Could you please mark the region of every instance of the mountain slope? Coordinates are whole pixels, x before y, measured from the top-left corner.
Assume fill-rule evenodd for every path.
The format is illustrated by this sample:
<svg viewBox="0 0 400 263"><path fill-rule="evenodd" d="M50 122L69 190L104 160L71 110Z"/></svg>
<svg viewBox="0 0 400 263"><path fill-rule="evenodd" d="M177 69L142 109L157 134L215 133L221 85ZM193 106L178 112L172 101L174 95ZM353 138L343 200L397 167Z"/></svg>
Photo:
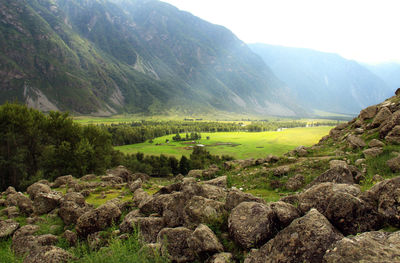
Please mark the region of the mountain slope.
<svg viewBox="0 0 400 263"><path fill-rule="evenodd" d="M304 105L310 109L316 109L330 112L354 114L366 106L378 103L391 93L391 89L378 77L359 64L353 61L347 60L335 54L325 53L312 50L296 48L292 48L262 44L254 44L249 45L254 52L260 55L277 76L286 83L291 91L301 102Z"/></svg>
<svg viewBox="0 0 400 263"><path fill-rule="evenodd" d="M153 114L167 114L172 111L187 114L198 112L211 113L215 110L276 115L291 115L306 114L287 94L284 86L260 58L226 28L211 24L163 2L152 0L88 0L84 1L64 0L20 0L12 1L0 0L0 51L1 101L17 99L43 110L59 109L88 114L104 115L122 112Z"/></svg>
<svg viewBox="0 0 400 263"><path fill-rule="evenodd" d="M374 73L382 79L387 83L389 87L393 89L393 91L399 88L400 88L400 64L396 63L382 63L384 64L372 65L365 65L370 71Z"/></svg>

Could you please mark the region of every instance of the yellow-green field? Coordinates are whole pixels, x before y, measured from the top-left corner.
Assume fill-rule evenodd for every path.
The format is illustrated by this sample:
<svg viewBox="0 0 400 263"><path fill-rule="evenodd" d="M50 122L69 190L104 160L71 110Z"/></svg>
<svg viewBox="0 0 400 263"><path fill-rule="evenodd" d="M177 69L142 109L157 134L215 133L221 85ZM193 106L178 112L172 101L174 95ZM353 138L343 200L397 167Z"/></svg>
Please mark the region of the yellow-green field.
<svg viewBox="0 0 400 263"><path fill-rule="evenodd" d="M147 142L143 143L116 147L115 148L125 153L131 153L142 152L148 155L157 155L162 154L175 156L179 158L182 155L190 155L192 147L197 144L203 144L210 153L216 155L230 155L238 159L255 158L259 158L264 157L269 154L281 155L301 145L310 146L318 142L324 136L328 134L333 127L327 126L319 126L321 127L299 128L286 129L279 132L275 131L271 132L232 132L210 133L201 133L202 139L193 144L189 142L175 142L171 140L174 135L165 136L154 139L152 143ZM166 143L167 138L171 143ZM207 136L209 136L210 140L206 140Z"/></svg>

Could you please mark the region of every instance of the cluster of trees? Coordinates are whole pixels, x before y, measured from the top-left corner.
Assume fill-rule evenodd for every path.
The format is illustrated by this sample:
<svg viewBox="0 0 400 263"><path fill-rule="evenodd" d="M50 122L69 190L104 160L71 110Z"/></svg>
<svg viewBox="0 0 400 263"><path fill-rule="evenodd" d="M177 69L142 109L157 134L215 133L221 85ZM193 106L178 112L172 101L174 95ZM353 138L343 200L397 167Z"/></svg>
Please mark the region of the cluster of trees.
<svg viewBox="0 0 400 263"><path fill-rule="evenodd" d="M186 133L185 137L181 137L179 133L178 133L174 136L172 138L173 141L193 141L200 140L201 138L201 134L196 132L192 133Z"/></svg>
<svg viewBox="0 0 400 263"><path fill-rule="evenodd" d="M94 125L82 126L74 123L67 113L51 112L47 115L33 109L29 109L24 105L6 103L0 107L0 190L10 185L14 186L18 189L22 189L34 181L41 179L53 179L62 175L72 174L76 176L92 173L101 173L114 164L113 160L114 152L110 134L103 129Z"/></svg>
<svg viewBox="0 0 400 263"><path fill-rule="evenodd" d="M187 133L194 134L202 132L239 132L237 131L251 132L274 131L280 128L286 128L305 127L307 124L303 121L294 121L277 121L273 122L269 121L255 121L248 125L243 125L242 123L210 122L177 121L147 121L133 122L129 124L114 124L110 126L101 126L105 129L112 135L112 145L117 146L140 143L159 137L172 134ZM325 125L337 125L337 121L322 121L318 122L313 122L314 126Z"/></svg>

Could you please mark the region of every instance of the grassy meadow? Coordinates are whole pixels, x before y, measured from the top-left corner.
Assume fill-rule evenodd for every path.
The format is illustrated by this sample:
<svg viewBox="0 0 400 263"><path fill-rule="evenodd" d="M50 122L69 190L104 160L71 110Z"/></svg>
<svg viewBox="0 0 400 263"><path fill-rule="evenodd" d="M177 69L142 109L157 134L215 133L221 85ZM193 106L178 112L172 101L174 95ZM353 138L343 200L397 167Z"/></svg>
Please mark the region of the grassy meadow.
<svg viewBox="0 0 400 263"><path fill-rule="evenodd" d="M260 132L230 132L208 133L201 133L202 139L198 141L194 144L190 142L176 142L172 141L172 135L155 138L151 144L147 141L143 143L121 146L115 148L125 153L131 153L142 152L148 155L155 155L164 154L179 157L183 155L190 155L192 147L197 144L203 144L211 154L218 155L230 155L238 159L255 158L259 158L264 157L269 154L281 155L301 145L310 146L318 142L324 136L334 127L326 126L317 127L299 128L286 129L282 131ZM167 138L171 143L166 143ZM185 134L180 135L185 137ZM209 140L206 139L209 135Z"/></svg>

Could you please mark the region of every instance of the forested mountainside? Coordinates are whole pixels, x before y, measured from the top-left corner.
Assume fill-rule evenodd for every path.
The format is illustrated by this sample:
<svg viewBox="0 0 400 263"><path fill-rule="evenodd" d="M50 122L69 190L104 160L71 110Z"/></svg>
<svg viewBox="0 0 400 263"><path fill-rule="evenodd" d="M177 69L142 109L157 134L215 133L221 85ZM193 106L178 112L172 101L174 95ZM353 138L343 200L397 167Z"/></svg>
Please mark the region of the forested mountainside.
<svg viewBox="0 0 400 263"><path fill-rule="evenodd" d="M250 44L252 50L263 58L265 62L281 80L285 82L290 91L303 105L309 109L314 109L331 112L353 114L370 105L376 104L392 94L394 90L387 85L383 80L363 66L354 61L348 60L336 54L326 53L307 49L286 47L263 44Z"/></svg>
<svg viewBox="0 0 400 263"><path fill-rule="evenodd" d="M19 100L44 111L59 109L83 114L106 115L122 112L152 114L184 113L221 111L259 113L275 115L305 115L304 110L296 105L290 94L261 59L231 32L222 26L214 25L165 3L154 0L87 0L83 1L65 0L18 0L14 1L0 0L0 103L10 100Z"/></svg>

